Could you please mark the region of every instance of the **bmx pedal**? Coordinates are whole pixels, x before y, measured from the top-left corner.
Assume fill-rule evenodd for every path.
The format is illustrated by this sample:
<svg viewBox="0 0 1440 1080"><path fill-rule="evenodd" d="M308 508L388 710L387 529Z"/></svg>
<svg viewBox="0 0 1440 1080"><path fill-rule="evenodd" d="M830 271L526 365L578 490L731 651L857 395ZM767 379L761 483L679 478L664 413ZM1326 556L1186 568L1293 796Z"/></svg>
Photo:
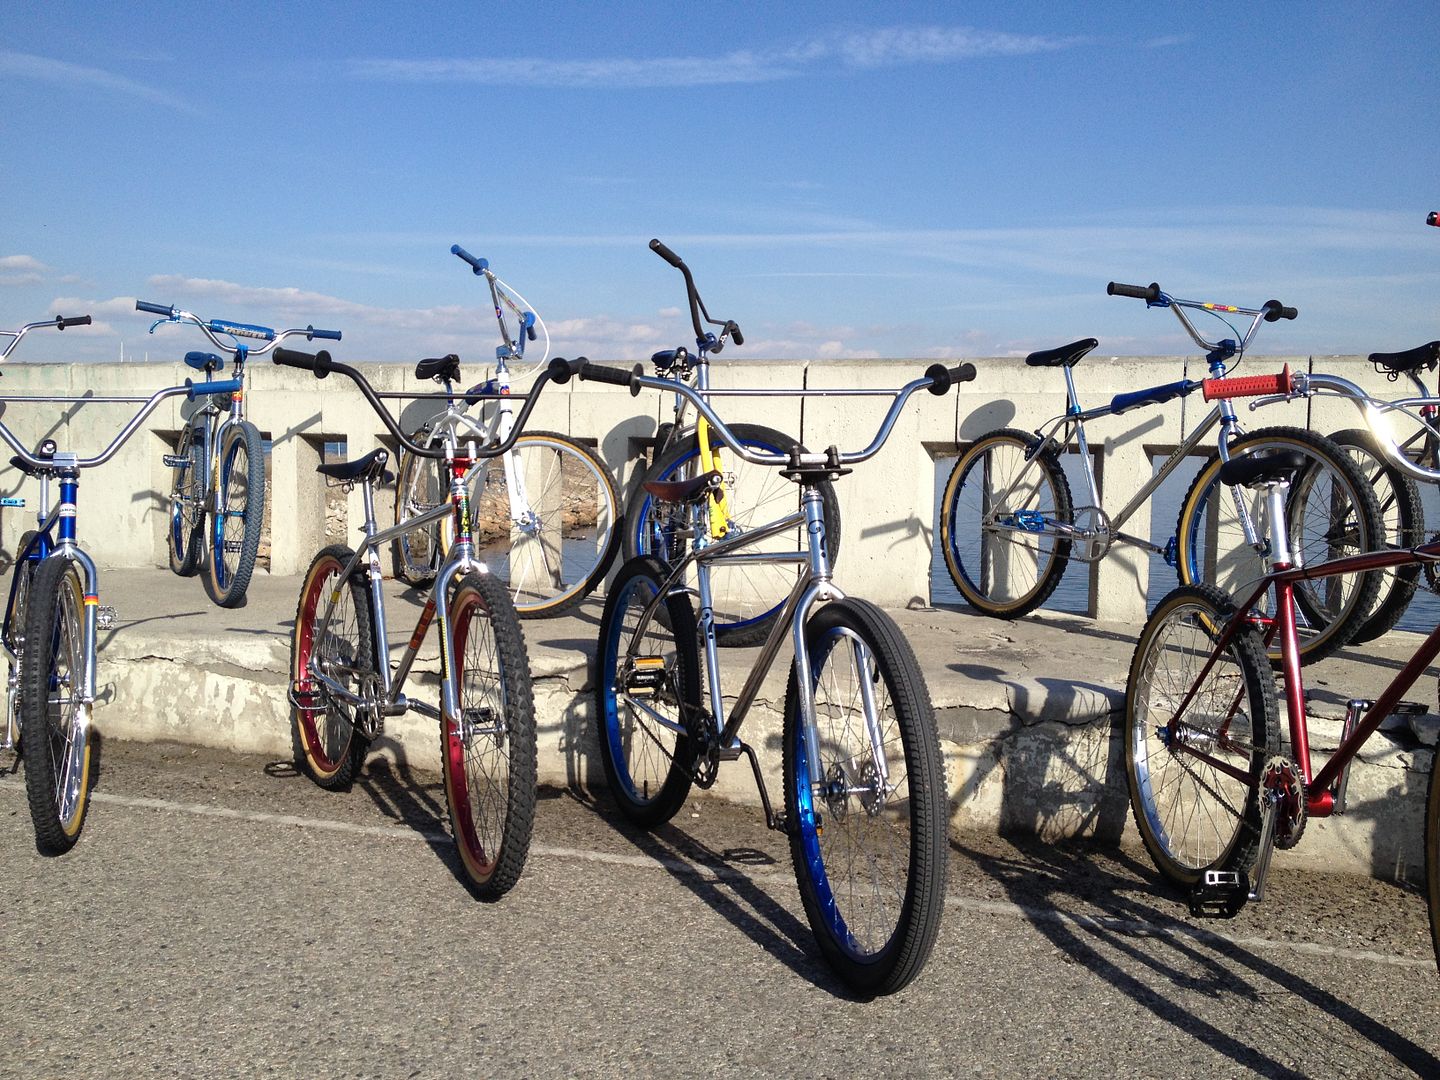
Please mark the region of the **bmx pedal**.
<svg viewBox="0 0 1440 1080"><path fill-rule="evenodd" d="M1189 908L1193 916L1207 918L1234 918L1251 897L1249 880L1244 872L1217 870L1207 870L1201 880L1193 887L1189 897Z"/></svg>
<svg viewBox="0 0 1440 1080"><path fill-rule="evenodd" d="M659 656L643 656L634 658L631 671L625 681L625 691L633 696L644 696L652 694L663 685L666 675L664 658Z"/></svg>
<svg viewBox="0 0 1440 1080"><path fill-rule="evenodd" d="M161 456L163 462L166 467L178 469L188 469L191 463L189 455L178 455L166 454Z"/></svg>

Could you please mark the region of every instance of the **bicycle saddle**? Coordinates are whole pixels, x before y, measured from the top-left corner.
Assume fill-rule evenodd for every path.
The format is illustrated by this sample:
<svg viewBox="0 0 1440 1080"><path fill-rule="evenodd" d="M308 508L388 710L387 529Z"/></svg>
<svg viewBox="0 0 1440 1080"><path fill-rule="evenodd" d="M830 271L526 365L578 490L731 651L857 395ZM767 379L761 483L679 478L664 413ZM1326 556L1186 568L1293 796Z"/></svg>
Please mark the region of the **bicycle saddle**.
<svg viewBox="0 0 1440 1080"><path fill-rule="evenodd" d="M656 498L666 502L681 503L696 501L705 496L711 489L718 488L723 480L721 473L713 470L691 479L675 481L650 481L643 484L644 490Z"/></svg>
<svg viewBox="0 0 1440 1080"><path fill-rule="evenodd" d="M1221 467L1218 477L1222 483L1231 486L1251 486L1272 483L1293 481L1295 474L1305 467L1309 460L1303 452L1296 450L1271 450L1233 458Z"/></svg>
<svg viewBox="0 0 1440 1080"><path fill-rule="evenodd" d="M317 467L317 472L338 481L347 482L380 479L383 484L392 483L395 477L383 467L388 460L388 451L380 447L359 459L352 461L322 464Z"/></svg>
<svg viewBox="0 0 1440 1080"><path fill-rule="evenodd" d="M185 354L184 360L185 364L197 370L210 374L222 366L222 361L220 357L214 354L197 351L190 351Z"/></svg>
<svg viewBox="0 0 1440 1080"><path fill-rule="evenodd" d="M1037 366L1054 367L1059 366L1072 367L1087 353L1097 347L1098 343L1097 339L1087 338L1057 348L1032 352L1025 359L1027 366Z"/></svg>
<svg viewBox="0 0 1440 1080"><path fill-rule="evenodd" d="M58 448L57 442L48 438L41 441L34 451L34 456L43 460L52 459ZM39 474L39 470L15 455L10 460L10 464L27 475L33 477Z"/></svg>
<svg viewBox="0 0 1440 1080"><path fill-rule="evenodd" d="M452 382L459 381L460 377L459 357L453 353L443 357L426 359L419 361L416 366L415 375L416 379L429 379L434 378Z"/></svg>
<svg viewBox="0 0 1440 1080"><path fill-rule="evenodd" d="M1434 368L1440 360L1440 341L1433 341L1424 345L1398 353L1371 353L1368 358L1376 366L1397 374L1411 371L1421 367Z"/></svg>

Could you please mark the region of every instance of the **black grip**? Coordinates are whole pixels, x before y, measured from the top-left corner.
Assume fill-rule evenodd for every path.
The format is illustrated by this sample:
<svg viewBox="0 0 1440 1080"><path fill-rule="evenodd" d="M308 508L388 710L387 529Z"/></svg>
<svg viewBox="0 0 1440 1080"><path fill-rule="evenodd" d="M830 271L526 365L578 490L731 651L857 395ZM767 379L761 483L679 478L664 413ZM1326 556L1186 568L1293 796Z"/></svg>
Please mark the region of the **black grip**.
<svg viewBox="0 0 1440 1080"><path fill-rule="evenodd" d="M963 363L954 368L948 369L941 363L935 363L926 369L925 376L933 381L928 389L933 395L942 396L947 393L952 384L971 381L976 377L976 370L973 364Z"/></svg>
<svg viewBox="0 0 1440 1080"><path fill-rule="evenodd" d="M174 313L173 307L144 301L136 300L136 310L163 316L167 317L172 317Z"/></svg>
<svg viewBox="0 0 1440 1080"><path fill-rule="evenodd" d="M570 360L560 357L552 358L547 367L547 372L551 381L559 385L567 383L571 378L584 370L590 362L584 356Z"/></svg>
<svg viewBox="0 0 1440 1080"><path fill-rule="evenodd" d="M273 361L276 365L293 367L313 372L317 378L324 378L330 373L332 359L328 351L323 350L316 354L283 348L277 348L273 354Z"/></svg>
<svg viewBox="0 0 1440 1080"><path fill-rule="evenodd" d="M1272 322L1282 319L1291 320L1297 318L1298 312L1296 308L1283 305L1277 300L1271 299L1262 306L1265 321Z"/></svg>
<svg viewBox="0 0 1440 1080"><path fill-rule="evenodd" d="M1440 226L1440 214L1435 211L1431 211L1427 217L1426 224L1432 226Z"/></svg>
<svg viewBox="0 0 1440 1080"><path fill-rule="evenodd" d="M644 366L638 363L630 370L622 369L587 363L579 372L579 378L583 381L594 381L629 387L633 396L639 393L640 387L636 380L644 374Z"/></svg>
<svg viewBox="0 0 1440 1080"><path fill-rule="evenodd" d="M1161 290L1157 283L1152 283L1148 286L1139 286L1120 283L1112 281L1107 285L1107 294L1111 295L1135 298L1153 302L1159 299Z"/></svg>
<svg viewBox="0 0 1440 1080"><path fill-rule="evenodd" d="M663 259L675 268L681 268L683 264L681 259L662 242L658 239L652 239L649 243L650 249L655 252Z"/></svg>
<svg viewBox="0 0 1440 1080"><path fill-rule="evenodd" d="M744 337L738 325L731 320L729 324L731 338L736 345L744 345Z"/></svg>
<svg viewBox="0 0 1440 1080"><path fill-rule="evenodd" d="M62 330L70 326L90 325L92 320L90 315L76 317L57 317L56 322L57 329Z"/></svg>

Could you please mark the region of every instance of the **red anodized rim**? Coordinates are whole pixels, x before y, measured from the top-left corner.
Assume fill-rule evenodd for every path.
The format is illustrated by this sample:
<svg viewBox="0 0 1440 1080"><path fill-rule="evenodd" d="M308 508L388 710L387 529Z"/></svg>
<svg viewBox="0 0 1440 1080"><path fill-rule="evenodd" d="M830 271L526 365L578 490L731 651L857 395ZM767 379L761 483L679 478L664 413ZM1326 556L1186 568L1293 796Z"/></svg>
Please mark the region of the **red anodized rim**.
<svg viewBox="0 0 1440 1080"><path fill-rule="evenodd" d="M474 877L482 883L492 875L498 862L498 852L487 855L477 831L468 796L468 776L465 769L465 746L462 738L446 722L445 727L444 748L447 786L455 838L463 859ZM484 606L483 598L474 589L461 589L451 614L452 638L455 660L454 682L457 704L463 709L464 659L470 623L469 614L474 605Z"/></svg>
<svg viewBox="0 0 1440 1080"><path fill-rule="evenodd" d="M315 633L316 615L322 599L326 594L325 584L338 576L342 569L337 560L330 559L316 567L308 580L296 632L295 669L292 673L294 684L294 695L297 700L315 692L308 675ZM298 720L305 752L317 771L323 774L333 774L340 766L326 754L316 726L316 717L324 713L323 708L305 708L297 705Z"/></svg>

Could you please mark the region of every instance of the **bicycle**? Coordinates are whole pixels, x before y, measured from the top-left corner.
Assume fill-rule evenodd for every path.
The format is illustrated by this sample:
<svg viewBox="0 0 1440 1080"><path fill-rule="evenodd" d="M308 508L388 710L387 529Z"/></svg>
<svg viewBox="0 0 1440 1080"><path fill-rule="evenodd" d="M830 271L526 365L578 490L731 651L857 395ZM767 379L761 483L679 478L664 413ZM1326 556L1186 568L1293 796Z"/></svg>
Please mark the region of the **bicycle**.
<svg viewBox="0 0 1440 1080"><path fill-rule="evenodd" d="M686 479L646 481L653 497L685 508L690 517L689 552L669 563L643 553L623 563L608 592L601 622L597 684L600 754L612 794L626 818L649 829L672 818L694 787L712 787L721 762L748 758L770 828L787 832L802 902L824 958L855 993L867 996L894 992L918 976L934 944L943 906L947 853L948 796L929 692L912 651L892 619L874 604L845 596L833 583L824 502L819 489L880 450L910 394L923 388L942 395L953 382L974 379L973 365L948 370L938 364L897 391L836 391L888 395L893 399L875 438L863 451L811 453L794 444L777 454L753 449L715 414L703 391L668 378L590 365L580 370L580 379L682 394L734 454L799 485L799 510L718 539L707 526L722 479L714 469ZM790 564L800 571L727 718L722 687L712 569L735 561ZM784 708L783 749L784 810L773 810L755 751L738 732L786 638L795 648ZM807 543L802 551L745 551L803 525ZM701 648L710 707L702 704ZM693 568L696 586L684 584Z"/></svg>
<svg viewBox="0 0 1440 1080"><path fill-rule="evenodd" d="M1009 620L1030 613L1051 597L1071 559L1087 563L1102 560L1119 541L1161 556L1184 584L1207 581L1226 587L1260 576L1271 540L1255 528L1256 509L1237 495L1228 504L1217 496L1217 473L1228 460L1272 448L1296 448L1311 462L1287 503L1289 531L1307 558L1373 549L1381 536L1378 506L1360 471L1346 453L1320 435L1299 428L1273 427L1245 434L1230 402L1220 399L1123 508L1112 516L1101 507L1085 422L1192 395L1203 382L1189 379L1114 396L1107 405L1086 409L1080 405L1072 369L1099 342L1091 338L1027 355L1027 366L1062 369L1067 392L1066 411L1032 433L1004 427L979 436L956 461L941 498L941 544L949 574L964 598L980 613ZM1295 318L1296 310L1271 299L1257 310L1177 299L1162 292L1156 283L1146 287L1110 282L1108 294L1144 299L1150 307L1169 307L1205 355L1212 380L1235 369L1263 323ZM1304 657L1317 660L1347 643L1358 613L1369 607L1380 584L1371 574L1325 594L1303 591ZM1182 502L1174 535L1163 547L1120 529L1217 427L1217 449L1201 467ZM1250 317L1248 329L1216 342L1205 339L1185 313L1186 309ZM1059 455L1073 448L1078 454L1087 505L1076 506Z"/></svg>
<svg viewBox="0 0 1440 1080"><path fill-rule="evenodd" d="M385 717L415 712L439 722L443 779L452 829L468 888L478 899L497 899L517 883L528 851L536 799L536 734L531 676L523 632L507 590L477 557L467 473L470 461L447 445L423 446L411 442L380 398L411 395L377 393L358 369L333 361L328 352L313 354L278 348L274 363L310 371L319 379L336 372L352 380L401 447L420 457L445 457L450 481L448 501L395 526L379 530L375 518L373 486L394 480L385 469L389 452L379 448L356 460L317 467L330 482L361 486L364 510L363 539L355 550L336 544L318 551L304 578L295 618L289 694L295 765L323 789L348 789L363 765L369 744L383 733ZM434 580L412 635L397 662L391 659L379 552L406 530L448 517L456 539ZM403 687L432 622L440 626L440 707L406 697ZM507 439L475 450L482 458L503 455L515 444L547 381L567 382L576 366L557 357L535 381Z"/></svg>
<svg viewBox="0 0 1440 1080"><path fill-rule="evenodd" d="M243 606L262 538L265 494L264 444L258 428L246 418L244 383L246 359L266 354L290 336L304 335L307 340L341 340L340 332L307 328L278 331L262 326L202 318L172 306L136 300L136 310L161 316L150 328L150 333L165 323L192 323L218 348L234 357L229 381L238 385L228 393L228 409L212 397L186 420L174 454L164 455L164 464L172 469L168 537L170 569L179 576L190 577L205 569L204 588L214 603L226 609ZM183 362L210 379L224 362L214 353L187 351ZM246 341L266 342L257 348Z"/></svg>
<svg viewBox="0 0 1440 1080"><path fill-rule="evenodd" d="M1356 554L1308 566L1295 559L1288 546L1286 502L1290 483L1310 465L1293 449L1236 457L1221 468L1220 482L1261 492L1275 541L1270 570L1237 601L1210 585L1182 585L1162 598L1142 629L1128 674L1125 725L1125 765L1132 809L1141 836L1161 876L1189 891L1194 914L1232 917L1249 901L1263 899L1272 851L1297 845L1309 819L1344 813L1350 764L1383 720L1396 711L1425 711L1401 699L1440 653L1440 627L1429 634L1387 687L1374 700L1349 700L1338 746L1321 769L1313 769L1305 710L1296 589L1303 580L1320 581L1440 560L1440 543ZM1206 398L1288 394L1319 386L1364 397L1354 385L1333 376L1283 374L1206 381ZM1288 756L1285 751L1277 715L1276 678L1265 661L1267 647L1280 649L1279 679L1288 719ZM1427 878L1434 885L1437 873L1433 838L1427 853ZM1431 810L1438 810L1432 784Z"/></svg>
<svg viewBox="0 0 1440 1080"><path fill-rule="evenodd" d="M8 657L6 745L13 745L17 733L26 776L27 799L40 853L57 856L71 849L80 837L88 806L93 767L92 709L96 698L97 630L109 624L115 613L100 606L97 567L78 541L79 472L108 462L163 400L182 395L193 401L211 394L237 393L244 384L238 379L218 381L206 379L163 389L149 396L108 396L6 395L2 403L141 403L141 408L99 455L87 458L59 449L54 439L45 439L34 451L28 450L0 419L0 438L16 452L10 463L41 483L36 528L22 537L0 634ZM6 506L24 506L24 499L5 499ZM58 485L58 501L52 505L52 484ZM76 325L83 320L60 320L56 325ZM31 324L18 333L44 324Z"/></svg>
<svg viewBox="0 0 1440 1080"><path fill-rule="evenodd" d="M683 274L696 345L693 354L684 346L655 353L651 358L658 376L672 383L675 392L673 419L660 425L655 438L652 463L627 500L622 544L625 560L648 553L668 563L681 555L692 538L690 529L703 528L716 540L752 529L787 505L791 494L773 470L753 467L753 460L737 452L738 460L726 462L719 447L710 438L705 414L698 414L693 425L687 420L688 402L680 387L691 384L707 400L716 395L744 393L712 389L710 378L710 357L721 352L728 340L743 346L744 338L735 321L711 319L686 264L657 238L648 247ZM788 570L771 568L762 559L729 567L714 585L717 641L724 646L749 646L762 642L781 610L772 599L788 590ZM689 479L709 471L720 473L722 480L705 521L695 522L686 508L651 493L648 484ZM736 422L729 427L747 449L768 456L787 453L797 440L767 426ZM832 485L825 480L817 484L826 519L830 561L837 559L840 540L840 510ZM776 540L792 552L805 545L800 534L780 534ZM705 324L721 328L718 335L705 329Z"/></svg>
<svg viewBox="0 0 1440 1080"><path fill-rule="evenodd" d="M477 554L508 587L520 618L543 618L561 614L588 596L608 571L620 543L619 489L608 467L589 447L555 431L521 432L508 453L475 461L469 474L475 517ZM444 386L446 406L411 435L412 442L425 446L446 445L453 457L462 438L472 447L507 439L514 425L509 364L522 364L527 340L536 340L537 318L521 298L490 270L488 262L455 245L450 250L487 280L502 338L492 378L458 395L453 386L461 380L458 356L420 362L415 378L432 378ZM449 487L444 458L428 459L401 452L394 521L397 525L448 500ZM419 587L432 582L450 544L441 522L402 533L395 543L395 576ZM484 399L495 404L488 423L482 426L464 412ZM506 321L507 311L514 321L514 333Z"/></svg>

